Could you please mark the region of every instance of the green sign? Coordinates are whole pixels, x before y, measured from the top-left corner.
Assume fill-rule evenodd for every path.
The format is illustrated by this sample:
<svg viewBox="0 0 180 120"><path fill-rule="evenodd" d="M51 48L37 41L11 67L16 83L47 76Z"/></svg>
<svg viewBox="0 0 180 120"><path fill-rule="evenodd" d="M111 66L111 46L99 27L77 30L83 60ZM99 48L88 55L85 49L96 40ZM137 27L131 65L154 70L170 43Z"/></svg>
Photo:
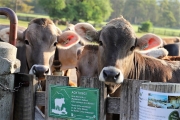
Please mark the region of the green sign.
<svg viewBox="0 0 180 120"><path fill-rule="evenodd" d="M70 120L98 120L99 106L99 89L74 87L62 86L54 85L50 85L49 94L50 95L49 102L49 116L55 118L66 118Z"/></svg>

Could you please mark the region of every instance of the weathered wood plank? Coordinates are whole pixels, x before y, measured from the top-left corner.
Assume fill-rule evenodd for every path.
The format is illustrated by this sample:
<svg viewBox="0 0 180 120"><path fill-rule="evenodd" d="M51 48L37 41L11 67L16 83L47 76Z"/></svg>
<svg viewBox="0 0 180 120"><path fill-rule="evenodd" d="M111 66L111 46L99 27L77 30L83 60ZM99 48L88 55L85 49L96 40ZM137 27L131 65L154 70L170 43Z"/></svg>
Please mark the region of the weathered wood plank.
<svg viewBox="0 0 180 120"><path fill-rule="evenodd" d="M121 95L120 104L120 120L139 120L139 97L140 85L145 82L149 82L151 81L141 80L131 80L128 79L124 80L124 81L121 86L121 90L120 97Z"/></svg>
<svg viewBox="0 0 180 120"><path fill-rule="evenodd" d="M36 105L35 107L35 120L45 120L45 116Z"/></svg>
<svg viewBox="0 0 180 120"><path fill-rule="evenodd" d="M55 118L49 117L48 111L49 109L49 104L48 106L49 98L49 86L50 84L57 85L68 86L69 80L69 78L64 76L46 76L46 87L45 102L45 120L63 120L65 119Z"/></svg>
<svg viewBox="0 0 180 120"><path fill-rule="evenodd" d="M33 85L33 81L35 80L33 75L26 74L20 73L16 74L15 75L15 80L16 84L18 84L20 82L24 81L29 82L29 86L28 87L24 87L24 86L19 89L19 91L15 92L14 111L14 119L12 120L34 120L34 107L35 89ZM15 85L17 86L19 85Z"/></svg>
<svg viewBox="0 0 180 120"><path fill-rule="evenodd" d="M142 83L141 88L145 90L155 91L156 92L171 93L180 93L180 84L178 83L168 83L156 82L153 82L149 83Z"/></svg>
<svg viewBox="0 0 180 120"><path fill-rule="evenodd" d="M106 102L105 101L107 97L107 91L103 82L100 82L98 78L96 77L81 77L81 80L79 82L80 87L89 88L95 88L99 89L100 97L100 99L99 104L100 102L99 111L99 120L105 120L106 118L106 108L105 110L106 106Z"/></svg>
<svg viewBox="0 0 180 120"><path fill-rule="evenodd" d="M106 110L107 113L120 114L120 97L107 97L106 102L106 106L107 110L106 108L107 112Z"/></svg>
<svg viewBox="0 0 180 120"><path fill-rule="evenodd" d="M38 106L45 106L45 91L36 91L35 100L35 104Z"/></svg>

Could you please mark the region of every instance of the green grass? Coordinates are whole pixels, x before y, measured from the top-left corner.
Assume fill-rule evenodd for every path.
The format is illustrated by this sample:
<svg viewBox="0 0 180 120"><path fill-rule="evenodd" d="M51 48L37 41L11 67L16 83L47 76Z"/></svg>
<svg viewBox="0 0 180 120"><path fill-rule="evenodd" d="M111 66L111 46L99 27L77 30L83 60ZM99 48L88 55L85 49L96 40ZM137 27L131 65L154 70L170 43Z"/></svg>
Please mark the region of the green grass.
<svg viewBox="0 0 180 120"><path fill-rule="evenodd" d="M42 18L49 18L49 16L47 15L33 14L20 13L16 13L17 16L29 17Z"/></svg>

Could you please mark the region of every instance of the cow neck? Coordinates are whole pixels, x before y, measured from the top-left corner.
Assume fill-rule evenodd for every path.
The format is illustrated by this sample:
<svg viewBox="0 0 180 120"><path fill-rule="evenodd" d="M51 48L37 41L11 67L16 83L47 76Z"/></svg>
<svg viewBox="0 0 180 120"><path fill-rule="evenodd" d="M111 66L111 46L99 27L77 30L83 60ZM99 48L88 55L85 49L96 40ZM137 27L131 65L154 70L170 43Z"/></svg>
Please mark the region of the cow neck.
<svg viewBox="0 0 180 120"><path fill-rule="evenodd" d="M143 74L142 74L145 70L145 63L144 59L142 59L141 55L138 53L134 52L133 56L134 54L133 59L133 63L128 76L128 79L145 79L145 75Z"/></svg>

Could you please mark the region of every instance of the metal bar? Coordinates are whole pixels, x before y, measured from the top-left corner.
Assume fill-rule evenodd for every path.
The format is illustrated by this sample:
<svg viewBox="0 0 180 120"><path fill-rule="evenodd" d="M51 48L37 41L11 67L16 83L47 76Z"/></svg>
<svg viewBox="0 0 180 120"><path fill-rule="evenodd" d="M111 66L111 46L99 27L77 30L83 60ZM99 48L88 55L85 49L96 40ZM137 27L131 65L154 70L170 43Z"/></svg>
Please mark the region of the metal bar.
<svg viewBox="0 0 180 120"><path fill-rule="evenodd" d="M9 43L15 46L16 46L17 33L18 19L15 13L12 9L5 7L0 7L0 15L4 15L8 17L10 21L10 32L9 39Z"/></svg>

